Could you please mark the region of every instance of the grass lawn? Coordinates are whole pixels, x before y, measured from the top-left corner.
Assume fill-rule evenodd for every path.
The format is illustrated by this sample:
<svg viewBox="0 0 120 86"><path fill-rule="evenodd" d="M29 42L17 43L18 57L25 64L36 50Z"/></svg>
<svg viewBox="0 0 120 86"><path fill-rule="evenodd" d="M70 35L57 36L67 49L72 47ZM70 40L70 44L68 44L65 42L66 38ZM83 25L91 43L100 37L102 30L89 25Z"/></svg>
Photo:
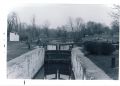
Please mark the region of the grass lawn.
<svg viewBox="0 0 120 86"><path fill-rule="evenodd" d="M99 67L109 76L113 79L116 80L118 80L119 74L118 76L119 72L119 51L117 55L111 55L107 56L101 55L92 55L90 54L85 57L87 57ZM116 67L115 68L111 68L111 59L112 57L116 57Z"/></svg>
<svg viewBox="0 0 120 86"><path fill-rule="evenodd" d="M29 51L30 51L28 48L27 44L19 42L7 42L7 61L11 60L23 54L24 53L28 52ZM34 45L33 44L31 50L34 49Z"/></svg>

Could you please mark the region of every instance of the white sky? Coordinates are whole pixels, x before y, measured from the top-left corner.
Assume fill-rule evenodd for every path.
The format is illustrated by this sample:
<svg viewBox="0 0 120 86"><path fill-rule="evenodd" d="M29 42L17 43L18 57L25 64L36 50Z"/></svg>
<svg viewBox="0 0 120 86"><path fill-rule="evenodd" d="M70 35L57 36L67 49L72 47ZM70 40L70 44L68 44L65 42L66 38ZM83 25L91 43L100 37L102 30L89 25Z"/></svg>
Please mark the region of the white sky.
<svg viewBox="0 0 120 86"><path fill-rule="evenodd" d="M51 22L50 23L50 27L53 28L66 24L68 22L68 18L71 17L73 18L80 17L86 22L92 20L90 21L100 22L110 26L110 24L112 21L112 19L109 14L111 13L111 7L107 6L109 5L92 4L83 4L79 5L73 4L30 4L22 7L16 8L15 7L12 11L16 12L19 17L21 22L25 22L29 24L31 24L32 18L34 15L36 19L36 23L37 25L41 25L43 24L47 21Z"/></svg>

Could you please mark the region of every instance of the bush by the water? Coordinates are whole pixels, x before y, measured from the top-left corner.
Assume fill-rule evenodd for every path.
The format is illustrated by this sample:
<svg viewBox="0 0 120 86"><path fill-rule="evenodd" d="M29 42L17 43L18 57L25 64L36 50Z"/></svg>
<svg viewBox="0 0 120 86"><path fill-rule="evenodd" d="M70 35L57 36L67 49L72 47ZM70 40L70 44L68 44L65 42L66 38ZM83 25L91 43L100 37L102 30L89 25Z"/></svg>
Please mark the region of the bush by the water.
<svg viewBox="0 0 120 86"><path fill-rule="evenodd" d="M88 41L84 43L84 46L85 50L92 54L99 54L108 55L112 53L115 49L113 45L111 43L99 42Z"/></svg>
<svg viewBox="0 0 120 86"><path fill-rule="evenodd" d="M114 50L115 52L115 50L114 46L110 43L101 43L101 51L103 55L108 55L111 54Z"/></svg>

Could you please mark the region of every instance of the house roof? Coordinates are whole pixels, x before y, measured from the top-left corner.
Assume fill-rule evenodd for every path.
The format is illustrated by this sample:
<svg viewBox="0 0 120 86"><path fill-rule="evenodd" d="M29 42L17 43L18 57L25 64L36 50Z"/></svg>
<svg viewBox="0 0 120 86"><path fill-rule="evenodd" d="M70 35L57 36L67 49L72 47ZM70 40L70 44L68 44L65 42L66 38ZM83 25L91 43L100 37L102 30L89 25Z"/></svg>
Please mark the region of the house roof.
<svg viewBox="0 0 120 86"><path fill-rule="evenodd" d="M18 32L12 31L9 33L14 33L18 34Z"/></svg>

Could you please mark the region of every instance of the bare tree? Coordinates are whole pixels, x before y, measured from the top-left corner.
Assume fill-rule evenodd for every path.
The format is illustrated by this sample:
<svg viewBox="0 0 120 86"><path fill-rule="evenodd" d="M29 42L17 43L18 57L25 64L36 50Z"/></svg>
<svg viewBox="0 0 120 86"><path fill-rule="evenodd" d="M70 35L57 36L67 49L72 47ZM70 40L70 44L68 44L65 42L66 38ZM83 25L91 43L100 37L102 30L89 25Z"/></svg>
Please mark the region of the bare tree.
<svg viewBox="0 0 120 86"><path fill-rule="evenodd" d="M76 30L79 31L81 30L83 26L83 22L82 18L78 17L78 19L77 17L75 22L76 26Z"/></svg>
<svg viewBox="0 0 120 86"><path fill-rule="evenodd" d="M82 35L81 30L84 29L84 23L82 18L78 17L77 19L76 17L75 23L76 27L75 25L76 29L76 33L75 31L76 34L76 38L75 41L80 41L82 39Z"/></svg>
<svg viewBox="0 0 120 86"><path fill-rule="evenodd" d="M113 12L111 14L112 19L113 17L113 22L111 24L112 30L111 34L112 32L112 35L118 33L119 31L119 25L120 13L120 6L118 5L114 5Z"/></svg>
<svg viewBox="0 0 120 86"><path fill-rule="evenodd" d="M70 16L69 19L69 21L68 22L72 31L73 33L74 31L74 27L73 20Z"/></svg>
<svg viewBox="0 0 120 86"><path fill-rule="evenodd" d="M31 29L32 33L33 40L37 39L36 38L36 26L35 21L36 23L35 16L33 16L32 21L32 31Z"/></svg>
<svg viewBox="0 0 120 86"><path fill-rule="evenodd" d="M50 24L49 21L45 21L45 24L43 25L44 33L46 36L47 37L49 37L49 28Z"/></svg>
<svg viewBox="0 0 120 86"><path fill-rule="evenodd" d="M62 31L60 27L57 27L57 35L56 33L57 38L61 38L62 34Z"/></svg>
<svg viewBox="0 0 120 86"><path fill-rule="evenodd" d="M11 12L8 16L7 21L7 32L8 38L10 33L12 31L18 32L18 20L17 15L14 11L12 14Z"/></svg>
<svg viewBox="0 0 120 86"><path fill-rule="evenodd" d="M120 5L114 5L113 12L112 11L111 15L113 18L115 20L119 22L120 14Z"/></svg>
<svg viewBox="0 0 120 86"><path fill-rule="evenodd" d="M74 31L75 32L74 28L75 30L74 26L74 22L72 18L70 17L69 16L68 24L71 29L71 37L73 41L75 37Z"/></svg>
<svg viewBox="0 0 120 86"><path fill-rule="evenodd" d="M66 26L63 25L61 28L62 28L62 42L66 42L67 40L67 33Z"/></svg>
<svg viewBox="0 0 120 86"><path fill-rule="evenodd" d="M71 27L72 32L71 39L72 37L73 41L78 42L76 41L80 41L82 36L81 35L81 31L84 27L85 26L83 21L82 18L79 17L74 20L70 17L69 18L69 23L68 21L69 25L70 29Z"/></svg>

